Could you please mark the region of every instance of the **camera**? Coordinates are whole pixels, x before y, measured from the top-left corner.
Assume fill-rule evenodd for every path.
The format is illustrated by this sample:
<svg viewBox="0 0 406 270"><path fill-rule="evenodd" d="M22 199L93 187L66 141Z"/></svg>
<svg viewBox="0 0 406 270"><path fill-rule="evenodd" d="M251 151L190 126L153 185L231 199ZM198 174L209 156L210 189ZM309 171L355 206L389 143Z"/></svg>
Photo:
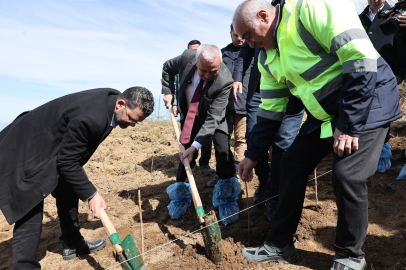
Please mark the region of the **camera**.
<svg viewBox="0 0 406 270"><path fill-rule="evenodd" d="M380 27L382 31L385 35L390 35L398 33L400 31L405 32L405 33L401 33L401 35L406 35L406 30L406 29L402 29L399 25L398 17L402 15L406 14L406 0L399 0L393 7L387 10L383 10L379 12L378 17L378 18L382 19L386 19L386 21L380 25Z"/></svg>

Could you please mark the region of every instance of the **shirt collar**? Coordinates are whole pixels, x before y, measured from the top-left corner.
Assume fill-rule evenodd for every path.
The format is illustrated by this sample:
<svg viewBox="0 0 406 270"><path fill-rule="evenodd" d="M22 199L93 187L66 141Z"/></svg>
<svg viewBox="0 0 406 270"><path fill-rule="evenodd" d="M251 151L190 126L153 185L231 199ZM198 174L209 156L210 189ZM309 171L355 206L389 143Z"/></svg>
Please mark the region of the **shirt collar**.
<svg viewBox="0 0 406 270"><path fill-rule="evenodd" d="M373 14L371 9L369 5L369 17L371 20L372 21L376 15L377 14L383 9L384 5L381 7L380 7L375 15Z"/></svg>
<svg viewBox="0 0 406 270"><path fill-rule="evenodd" d="M118 125L116 124L114 114L113 112L112 122L111 120L110 126L114 128Z"/></svg>

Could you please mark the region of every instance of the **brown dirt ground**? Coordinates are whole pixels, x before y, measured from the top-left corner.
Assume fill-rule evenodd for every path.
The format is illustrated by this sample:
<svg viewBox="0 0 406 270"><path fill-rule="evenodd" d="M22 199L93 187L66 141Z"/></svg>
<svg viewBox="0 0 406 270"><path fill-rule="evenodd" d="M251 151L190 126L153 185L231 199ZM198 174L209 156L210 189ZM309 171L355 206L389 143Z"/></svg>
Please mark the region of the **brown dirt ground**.
<svg viewBox="0 0 406 270"><path fill-rule="evenodd" d="M142 191L145 252L197 229L199 225L192 206L180 220L171 220L168 214L167 206L170 201L166 193L166 188L175 182L179 154L170 122L166 121L146 121L142 124L126 130L115 129L95 153L85 168L91 181L95 184L109 206L107 213L122 238L131 233L140 248L141 244L138 199L138 190ZM250 210L251 221L250 238L248 243L247 212L243 212L236 223L228 226L220 225L223 241L223 255L221 264L215 265L206 257L202 236L198 232L145 255L147 269L330 269L332 262L337 210L331 183L331 173L318 178L318 194L319 208L317 212L315 196L315 181L309 182L306 195L302 217L295 237L300 259L296 264L258 263L249 262L242 257L241 250L247 246L255 246L262 243L270 226L263 213L263 208L257 207ZM369 269L406 269L406 212L406 181L394 181L406 161L404 152L405 146L406 126L405 122L399 122L394 125L390 142L393 154L391 170L384 174L376 174L369 182L369 226L364 248ZM43 269L106 269L116 264L112 254L113 248L111 244L98 253L68 261L63 261L61 255L62 248L58 239L60 232L54 198L50 195L45 201L45 212L41 240L37 255ZM3 215L0 215L0 270L12 269L11 248L13 226L8 225ZM80 210L81 230L86 239L91 240L107 237L100 221L91 219L87 204L80 202ZM206 182L214 176L204 176L194 173L205 211L215 210L218 218L218 209L211 204L213 188L206 188ZM327 156L317 168L318 176L331 170L332 156ZM248 186L250 205L258 182L255 178ZM243 190L239 202L240 210L246 207L245 194ZM215 168L215 162L213 157L210 165Z"/></svg>

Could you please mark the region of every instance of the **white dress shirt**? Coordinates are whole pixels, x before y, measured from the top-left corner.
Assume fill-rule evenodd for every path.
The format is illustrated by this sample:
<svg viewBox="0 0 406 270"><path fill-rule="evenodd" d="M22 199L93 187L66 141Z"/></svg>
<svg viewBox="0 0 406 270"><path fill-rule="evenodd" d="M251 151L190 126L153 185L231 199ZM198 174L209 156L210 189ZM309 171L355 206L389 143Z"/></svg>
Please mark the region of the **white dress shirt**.
<svg viewBox="0 0 406 270"><path fill-rule="evenodd" d="M369 11L368 16L371 22L374 20L375 14L373 14L371 9L369 6ZM378 14L378 12L382 10L383 6L380 8L379 8L376 14Z"/></svg>

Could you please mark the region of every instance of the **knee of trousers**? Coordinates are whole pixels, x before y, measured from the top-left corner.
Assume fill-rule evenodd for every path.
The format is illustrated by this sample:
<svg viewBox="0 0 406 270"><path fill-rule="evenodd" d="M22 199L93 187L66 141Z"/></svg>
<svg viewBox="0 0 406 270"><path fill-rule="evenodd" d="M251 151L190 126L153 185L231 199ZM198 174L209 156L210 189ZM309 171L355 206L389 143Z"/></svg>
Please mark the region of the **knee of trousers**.
<svg viewBox="0 0 406 270"><path fill-rule="evenodd" d="M295 158L294 153L293 155L288 152L281 154L273 155L272 160L273 163L274 161L274 157L279 158L280 158L280 169L281 177L283 177L289 175L292 171L292 165L294 165L294 163L298 162Z"/></svg>
<svg viewBox="0 0 406 270"><path fill-rule="evenodd" d="M332 180L335 187L358 187L366 182L366 178L364 178L360 175L356 173L349 171L348 169L340 168L340 166L334 166L332 174Z"/></svg>

